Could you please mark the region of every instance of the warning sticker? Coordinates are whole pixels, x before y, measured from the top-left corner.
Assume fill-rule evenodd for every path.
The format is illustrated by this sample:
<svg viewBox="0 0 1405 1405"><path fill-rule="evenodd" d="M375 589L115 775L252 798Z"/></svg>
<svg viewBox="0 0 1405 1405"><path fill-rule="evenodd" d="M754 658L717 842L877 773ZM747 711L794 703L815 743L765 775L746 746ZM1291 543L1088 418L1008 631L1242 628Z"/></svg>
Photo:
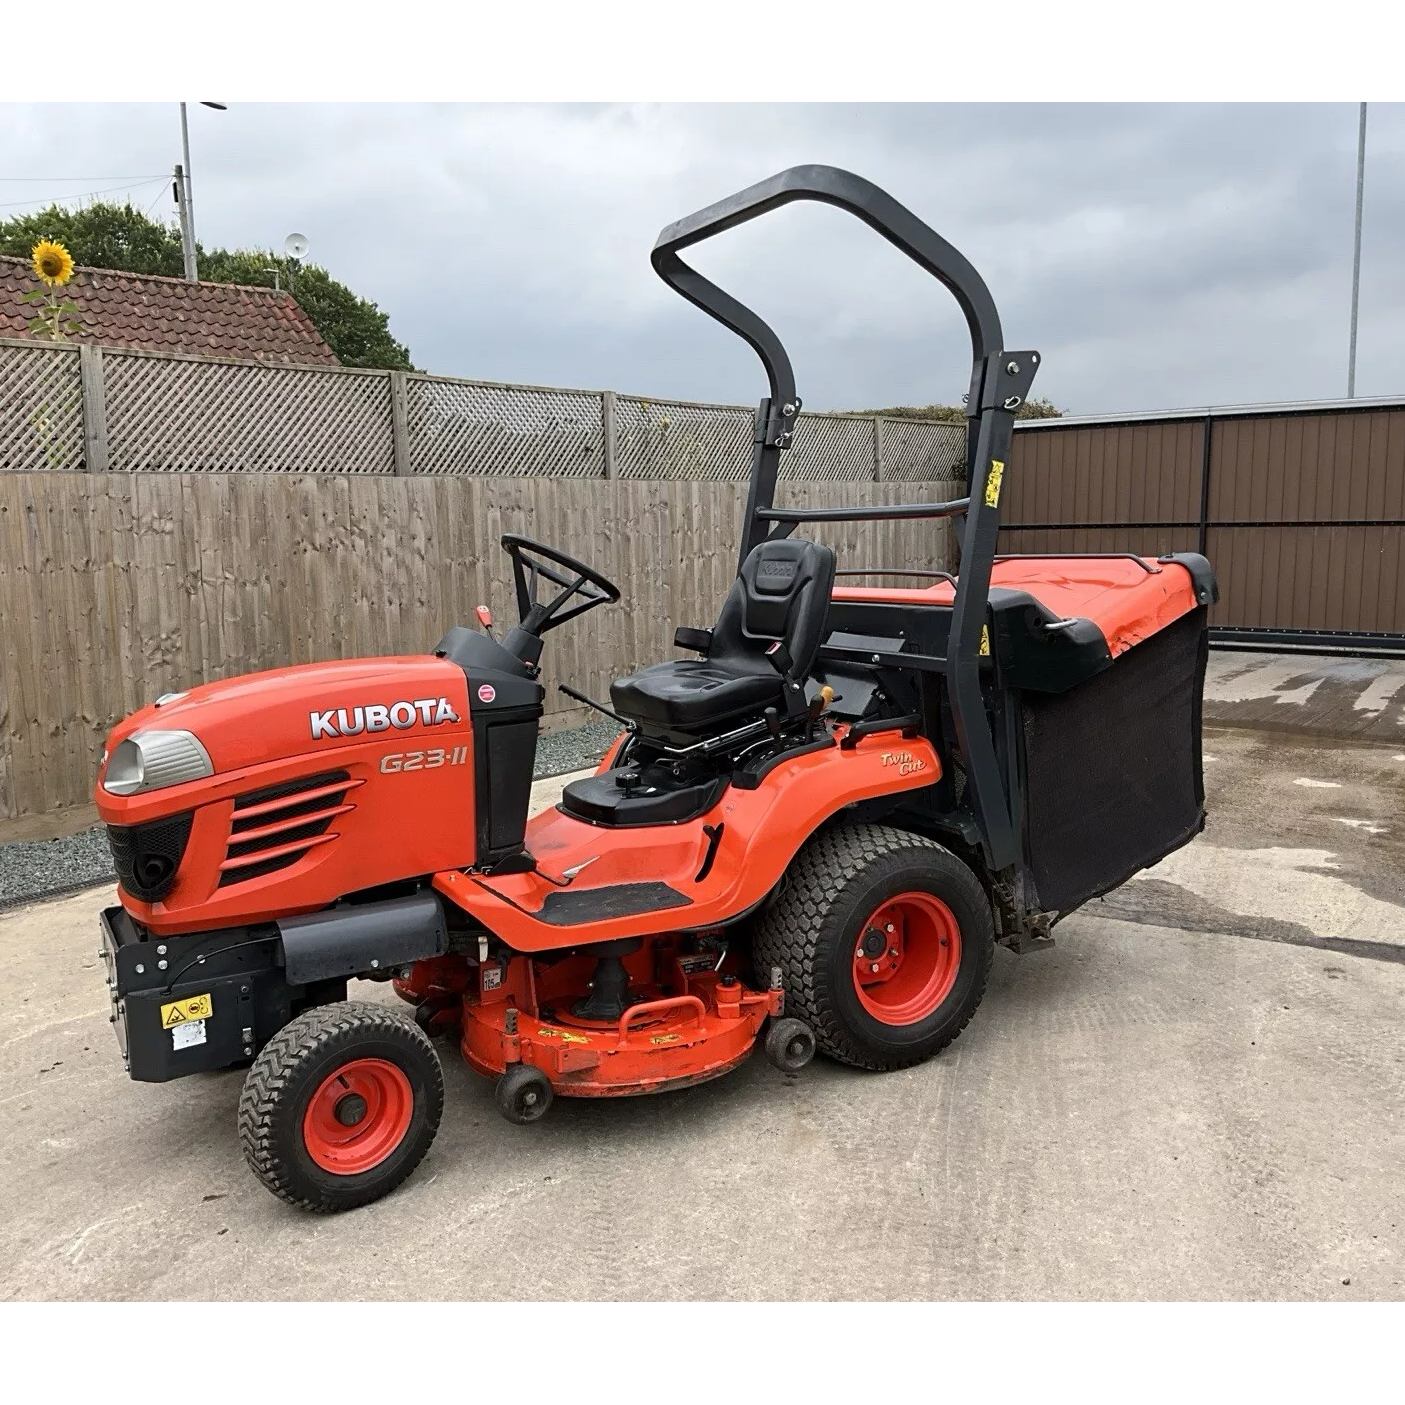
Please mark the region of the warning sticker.
<svg viewBox="0 0 1405 1405"><path fill-rule="evenodd" d="M196 1020L187 1020L171 1029L174 1050L206 1044L206 1022L202 1019Z"/></svg>
<svg viewBox="0 0 1405 1405"><path fill-rule="evenodd" d="M558 1038L567 1043L588 1044L590 1040L585 1036L563 1030L550 1027L539 1027L536 1034L540 1037L551 1038Z"/></svg>
<svg viewBox="0 0 1405 1405"><path fill-rule="evenodd" d="M988 626L983 624L978 652L978 656L990 656L991 652L989 637Z"/></svg>
<svg viewBox="0 0 1405 1405"><path fill-rule="evenodd" d="M997 460L992 460L985 487L984 498L985 505L992 508L998 506L1005 465L1003 461Z"/></svg>
<svg viewBox="0 0 1405 1405"><path fill-rule="evenodd" d="M162 1029L170 1029L188 1021L203 1020L212 1016L212 999L210 994L203 994L166 1004L160 1007Z"/></svg>

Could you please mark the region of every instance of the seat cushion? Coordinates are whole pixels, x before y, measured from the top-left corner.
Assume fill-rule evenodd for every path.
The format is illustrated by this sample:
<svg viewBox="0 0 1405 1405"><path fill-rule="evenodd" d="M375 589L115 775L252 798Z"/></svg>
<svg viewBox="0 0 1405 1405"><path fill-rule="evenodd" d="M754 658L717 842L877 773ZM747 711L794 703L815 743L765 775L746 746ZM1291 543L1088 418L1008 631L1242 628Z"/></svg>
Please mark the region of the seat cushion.
<svg viewBox="0 0 1405 1405"><path fill-rule="evenodd" d="M652 665L611 684L611 698L615 710L638 721L683 731L697 731L741 713L756 712L782 701L782 679L766 665L767 673L741 672L704 659L670 661Z"/></svg>

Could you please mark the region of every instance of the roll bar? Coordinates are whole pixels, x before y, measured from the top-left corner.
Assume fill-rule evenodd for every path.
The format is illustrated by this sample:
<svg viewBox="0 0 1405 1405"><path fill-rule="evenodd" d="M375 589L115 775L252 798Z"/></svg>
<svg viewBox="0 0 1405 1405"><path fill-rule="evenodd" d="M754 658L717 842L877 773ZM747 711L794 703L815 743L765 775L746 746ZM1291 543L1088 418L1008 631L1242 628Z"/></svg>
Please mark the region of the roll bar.
<svg viewBox="0 0 1405 1405"><path fill-rule="evenodd" d="M769 394L759 404L755 422L752 471L738 564L763 540L789 534L800 521L963 517L961 560L944 663L954 725L973 809L990 867L996 871L1020 864L1020 844L980 687L980 659L991 652L985 619L999 524L999 505L1015 410L1024 402L1040 361L1037 351L1005 351L999 315L983 278L957 249L880 188L857 175L825 164L792 167L665 227L650 254L654 270L675 291L742 338L758 354L767 375ZM947 503L846 509L776 509L773 504L781 453L790 448L800 405L790 358L770 325L681 259L679 251L798 199L833 205L857 216L944 285L954 295L965 316L972 343L972 375L966 404L968 497Z"/></svg>
<svg viewBox="0 0 1405 1405"><path fill-rule="evenodd" d="M966 317L973 345L973 360L979 362L1003 344L1001 325L992 296L978 272L958 250L876 185L850 172L823 164L792 167L667 226L659 235L650 258L657 274L677 292L742 337L756 350L766 370L772 403L779 406L795 402L795 385L790 360L772 329L759 317L678 258L679 251L796 200L813 200L842 208L860 218L950 289Z"/></svg>

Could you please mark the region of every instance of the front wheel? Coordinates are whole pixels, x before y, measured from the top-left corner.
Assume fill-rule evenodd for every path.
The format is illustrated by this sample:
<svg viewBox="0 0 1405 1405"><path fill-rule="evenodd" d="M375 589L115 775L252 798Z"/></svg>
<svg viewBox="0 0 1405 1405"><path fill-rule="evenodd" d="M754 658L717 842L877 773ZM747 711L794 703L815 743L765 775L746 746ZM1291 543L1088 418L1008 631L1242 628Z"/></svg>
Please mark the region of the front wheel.
<svg viewBox="0 0 1405 1405"><path fill-rule="evenodd" d="M241 1145L250 1168L270 1191L300 1208L322 1213L348 1210L382 1197L398 1186L419 1164L437 1133L443 1105L443 1079L438 1057L424 1032L400 1012L369 1002L341 1002L308 1010L281 1029L255 1059L241 1093L238 1116Z"/></svg>
<svg viewBox="0 0 1405 1405"><path fill-rule="evenodd" d="M792 862L780 900L759 920L752 955L758 968L781 967L788 1008L812 1027L821 1050L842 1063L875 1070L903 1068L931 1057L954 1039L970 1020L983 995L993 957L994 935L990 906L982 886L970 869L943 846L913 833L879 825L841 825L824 830L808 842Z"/></svg>

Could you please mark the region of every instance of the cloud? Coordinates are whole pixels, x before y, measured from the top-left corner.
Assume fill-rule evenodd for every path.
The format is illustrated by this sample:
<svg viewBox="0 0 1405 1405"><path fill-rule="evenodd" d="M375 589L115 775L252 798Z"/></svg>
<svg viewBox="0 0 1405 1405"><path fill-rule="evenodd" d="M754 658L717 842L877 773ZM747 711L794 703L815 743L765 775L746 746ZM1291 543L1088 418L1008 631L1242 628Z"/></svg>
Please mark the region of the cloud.
<svg viewBox="0 0 1405 1405"><path fill-rule="evenodd" d="M380 305L423 368L496 380L582 385L709 400L754 401L765 389L752 352L664 288L648 267L647 252L663 224L791 163L821 160L856 170L886 188L966 252L993 288L1010 344L1044 352L1038 391L1079 412L1342 395L1345 382L1356 140L1355 105L514 105L234 105L224 114L191 110L198 233L205 244L277 246L292 228L310 235L315 259ZM802 395L813 409L955 399L967 384L969 348L951 297L871 232L835 210L809 206L788 208L693 251L696 263L772 321L791 349ZM179 158L173 105L0 107L0 166L18 176L164 172ZM1358 391L1405 394L1405 105L1371 107ZM7 183L11 200L50 190Z"/></svg>

